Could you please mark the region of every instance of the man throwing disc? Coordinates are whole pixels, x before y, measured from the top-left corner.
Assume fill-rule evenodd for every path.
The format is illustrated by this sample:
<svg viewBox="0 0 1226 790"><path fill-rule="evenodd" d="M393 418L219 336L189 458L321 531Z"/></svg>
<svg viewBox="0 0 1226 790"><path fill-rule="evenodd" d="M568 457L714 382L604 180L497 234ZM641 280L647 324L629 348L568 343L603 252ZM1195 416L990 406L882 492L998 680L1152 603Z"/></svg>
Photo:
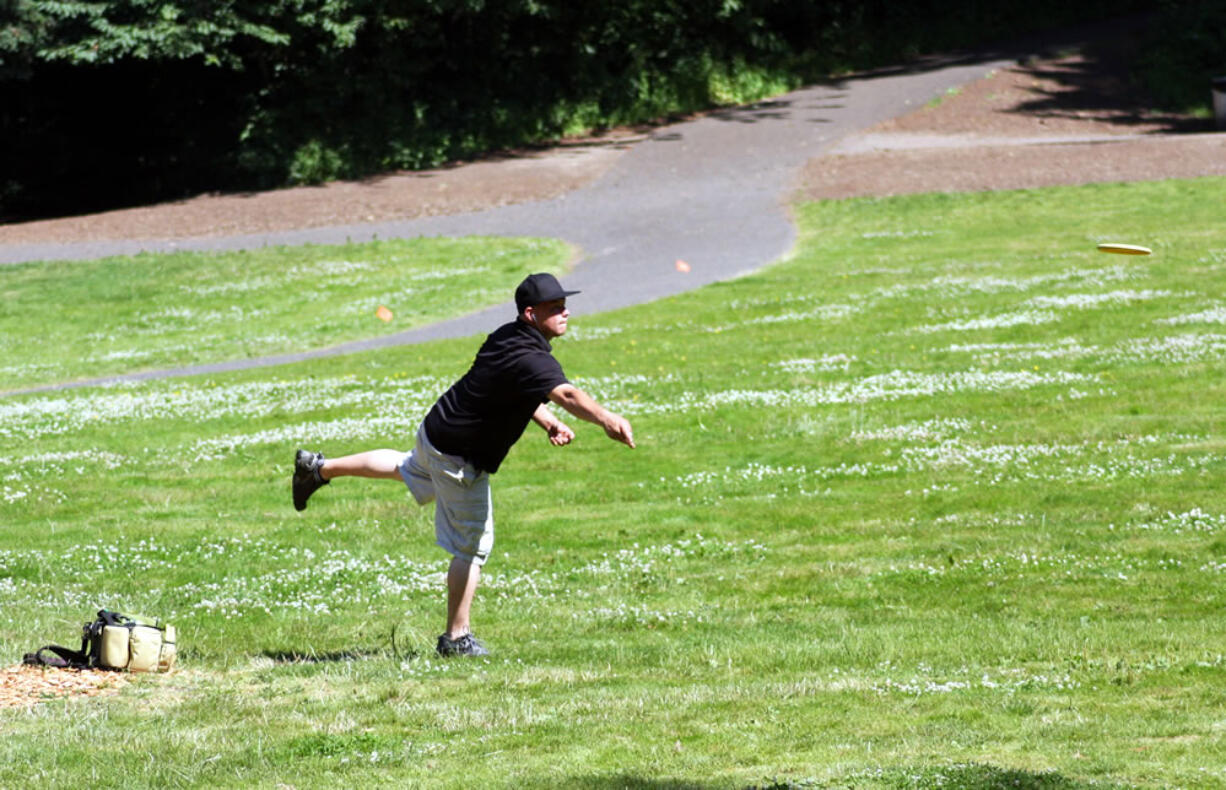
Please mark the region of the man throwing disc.
<svg viewBox="0 0 1226 790"><path fill-rule="evenodd" d="M570 383L552 352L550 341L566 333L569 314L565 299L579 291L566 291L552 274L530 274L515 290L517 318L488 335L468 372L437 400L419 427L414 448L408 453L384 448L327 460L322 453L297 450L292 485L294 508L304 510L312 493L335 478L346 476L402 480L419 505L434 501L436 543L453 556L447 575L448 598L447 628L437 641L439 655L488 655L487 649L471 634L470 611L481 570L491 551L494 534L489 476L495 473L530 421L538 423L554 446L565 446L575 438L572 429L552 415L546 404L552 401L574 416L602 427L608 437L635 448L631 426L625 418L604 409L590 396Z"/></svg>

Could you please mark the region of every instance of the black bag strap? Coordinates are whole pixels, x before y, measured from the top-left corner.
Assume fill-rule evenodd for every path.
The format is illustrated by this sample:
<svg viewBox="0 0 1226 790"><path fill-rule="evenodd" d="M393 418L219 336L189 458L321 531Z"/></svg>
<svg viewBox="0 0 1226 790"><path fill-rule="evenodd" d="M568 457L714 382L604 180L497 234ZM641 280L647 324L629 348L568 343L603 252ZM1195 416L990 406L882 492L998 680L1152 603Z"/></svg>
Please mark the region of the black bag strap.
<svg viewBox="0 0 1226 790"><path fill-rule="evenodd" d="M58 645L46 645L31 653L23 655L23 664L29 665L84 669L97 665L97 645L104 625L115 620L115 616L103 617L114 613L99 611L99 620L83 625L81 649L76 650Z"/></svg>
<svg viewBox="0 0 1226 790"><path fill-rule="evenodd" d="M24 654L23 664L30 665L83 669L90 666L89 656L83 651L76 651L57 645L49 645L39 648L36 652ZM43 655L47 652L51 655Z"/></svg>

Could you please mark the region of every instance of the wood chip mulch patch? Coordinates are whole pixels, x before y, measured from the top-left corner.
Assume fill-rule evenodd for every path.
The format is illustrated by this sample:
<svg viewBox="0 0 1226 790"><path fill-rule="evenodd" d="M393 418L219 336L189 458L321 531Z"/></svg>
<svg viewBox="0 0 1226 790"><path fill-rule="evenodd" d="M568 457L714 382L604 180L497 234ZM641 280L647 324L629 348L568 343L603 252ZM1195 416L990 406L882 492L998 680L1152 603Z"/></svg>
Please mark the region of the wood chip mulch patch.
<svg viewBox="0 0 1226 790"><path fill-rule="evenodd" d="M114 694L130 681L124 673L98 670L77 670L19 664L0 670L0 708L28 707L54 698L87 696L92 697Z"/></svg>

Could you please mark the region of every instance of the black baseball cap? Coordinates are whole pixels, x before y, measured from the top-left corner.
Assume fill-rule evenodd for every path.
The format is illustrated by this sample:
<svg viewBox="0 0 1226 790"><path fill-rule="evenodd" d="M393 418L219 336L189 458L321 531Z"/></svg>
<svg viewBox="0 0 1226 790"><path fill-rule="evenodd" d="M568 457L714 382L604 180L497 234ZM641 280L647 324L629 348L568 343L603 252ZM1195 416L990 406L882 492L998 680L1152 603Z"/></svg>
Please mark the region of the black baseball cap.
<svg viewBox="0 0 1226 790"><path fill-rule="evenodd" d="M519 312L523 312L525 307L541 303L565 298L581 291L564 290L559 282L552 274L546 273L530 274L520 283L515 292L516 307Z"/></svg>

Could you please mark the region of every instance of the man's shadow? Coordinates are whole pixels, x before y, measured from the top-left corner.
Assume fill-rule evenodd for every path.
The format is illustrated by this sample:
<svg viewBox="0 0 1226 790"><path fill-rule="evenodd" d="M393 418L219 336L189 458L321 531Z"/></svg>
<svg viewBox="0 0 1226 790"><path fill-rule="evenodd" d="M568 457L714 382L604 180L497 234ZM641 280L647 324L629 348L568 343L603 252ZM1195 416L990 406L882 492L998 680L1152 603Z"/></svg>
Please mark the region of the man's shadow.
<svg viewBox="0 0 1226 790"><path fill-rule="evenodd" d="M359 661L378 656L384 651L371 649L343 650L320 653L309 650L305 651L290 649L286 650L273 650L265 651L261 654L279 664L310 664L337 663L353 661Z"/></svg>
<svg viewBox="0 0 1226 790"><path fill-rule="evenodd" d="M422 654L422 650L415 645L417 641L412 634L398 633L398 628L393 626L387 643L382 646L323 652L318 652L312 649L301 650L297 649L271 650L264 651L262 655L280 664L315 664L357 661L390 656L397 662L417 658Z"/></svg>

